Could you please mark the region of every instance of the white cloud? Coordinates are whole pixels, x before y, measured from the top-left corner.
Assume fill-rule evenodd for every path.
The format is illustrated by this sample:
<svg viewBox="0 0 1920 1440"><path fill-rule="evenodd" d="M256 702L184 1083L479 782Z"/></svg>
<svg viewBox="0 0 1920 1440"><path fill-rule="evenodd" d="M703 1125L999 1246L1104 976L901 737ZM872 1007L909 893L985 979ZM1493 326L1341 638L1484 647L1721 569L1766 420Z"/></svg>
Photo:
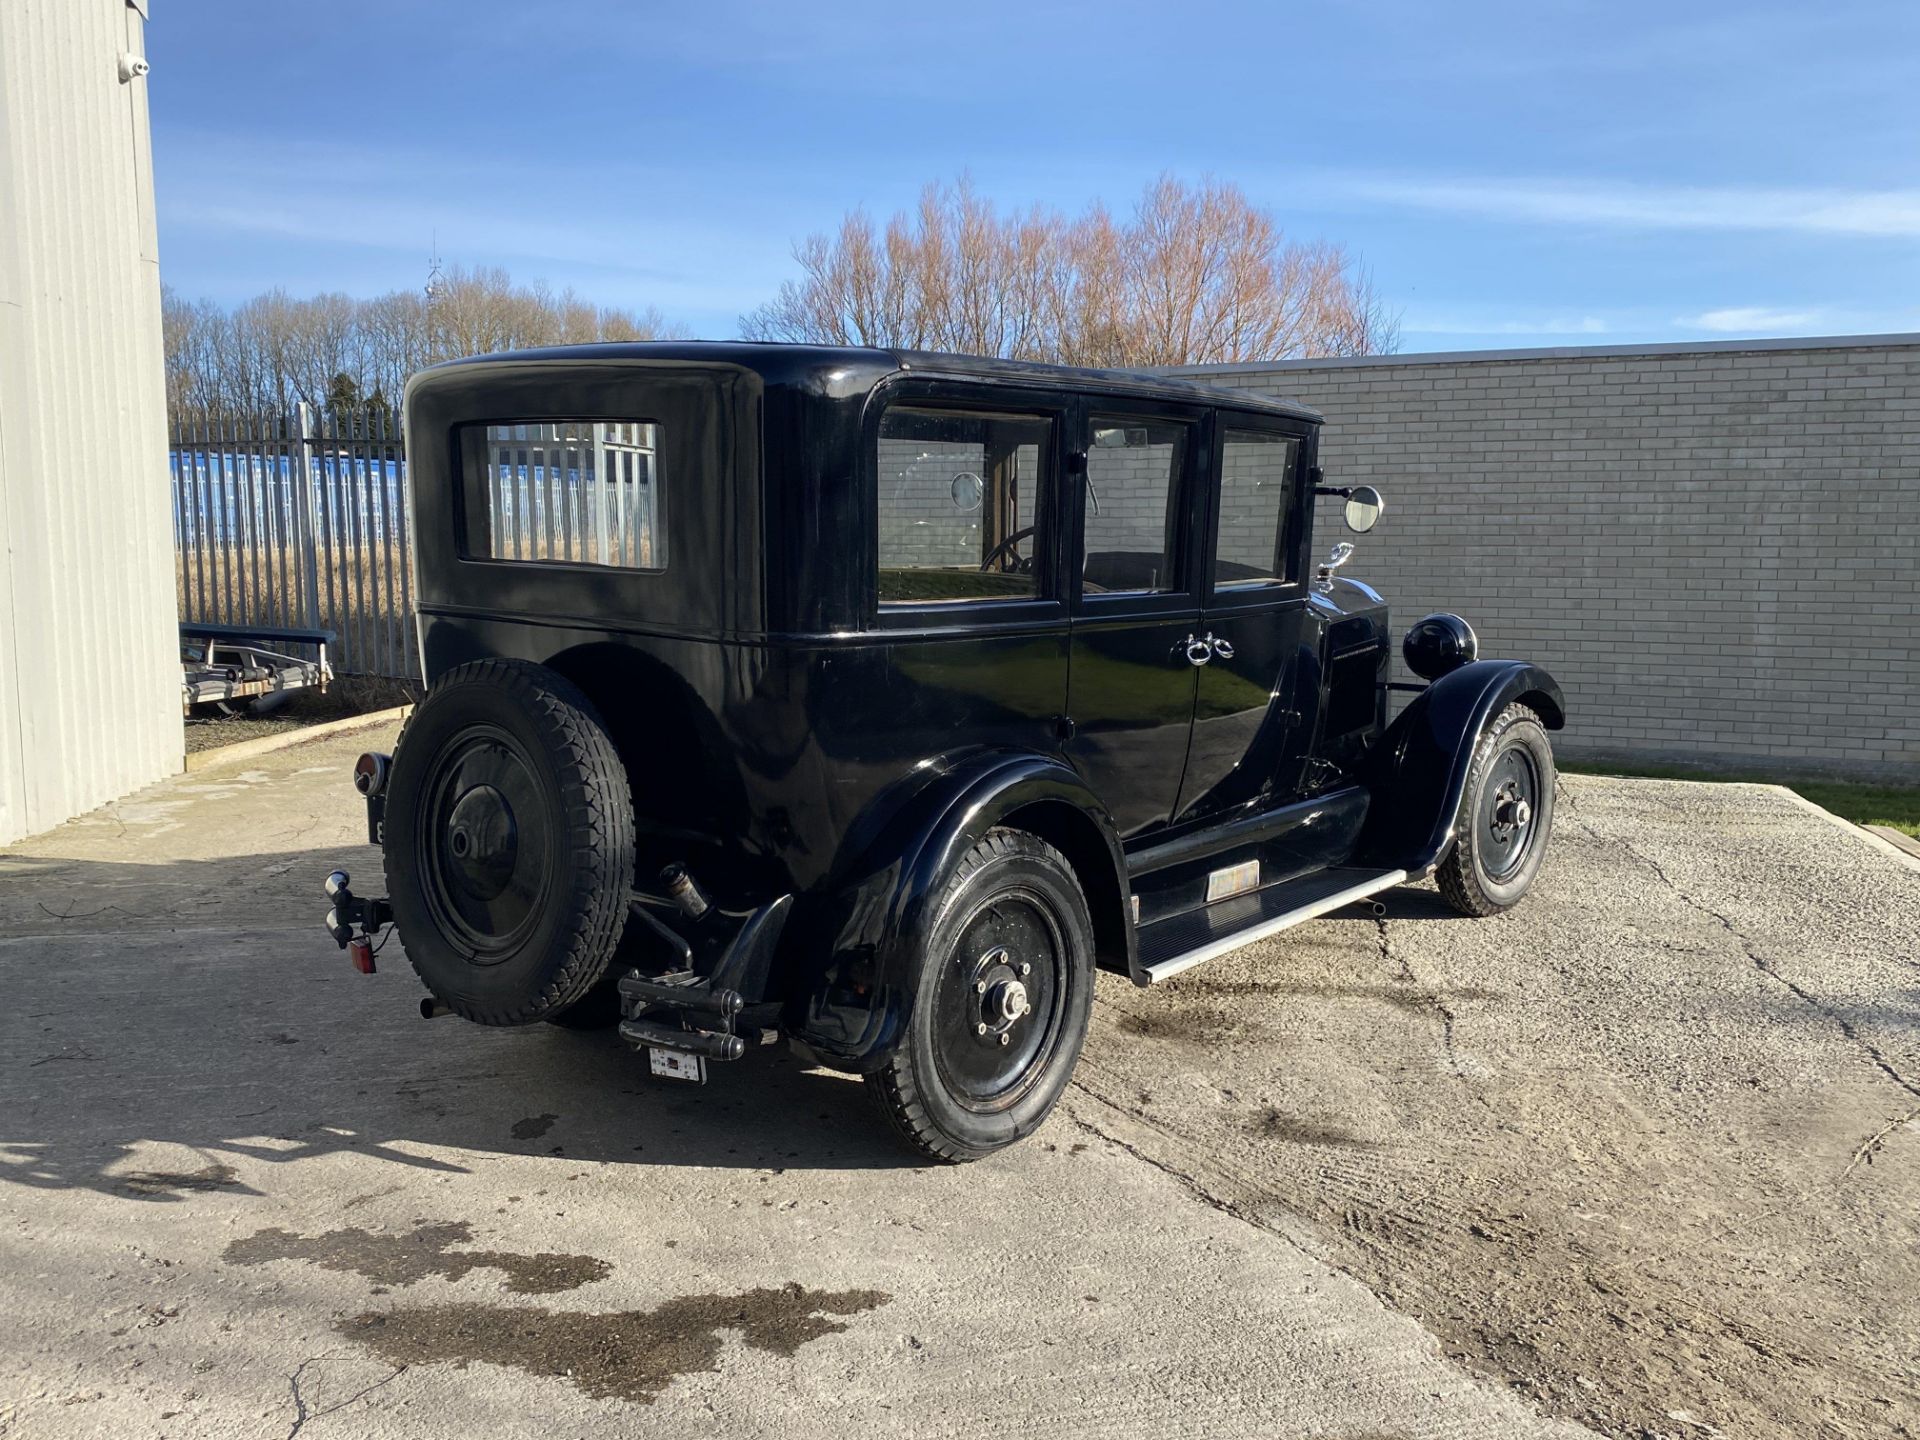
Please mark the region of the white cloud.
<svg viewBox="0 0 1920 1440"><path fill-rule="evenodd" d="M1821 321L1821 311L1792 311L1749 306L1714 309L1690 316L1677 317L1674 323L1685 328L1724 333L1784 332L1804 329Z"/></svg>
<svg viewBox="0 0 1920 1440"><path fill-rule="evenodd" d="M1920 190L1860 190L1650 185L1534 179L1508 180L1481 179L1419 180L1352 178L1338 183L1338 188L1357 199L1408 208L1527 223L1611 226L1636 229L1767 231L1879 237L1920 238Z"/></svg>
<svg viewBox="0 0 1920 1440"><path fill-rule="evenodd" d="M1402 321L1401 328L1407 334L1548 336L1597 335L1609 333L1610 327L1606 320L1593 314L1576 317L1552 317L1540 319L1514 318L1493 319L1456 316L1444 316L1436 318L1407 318Z"/></svg>

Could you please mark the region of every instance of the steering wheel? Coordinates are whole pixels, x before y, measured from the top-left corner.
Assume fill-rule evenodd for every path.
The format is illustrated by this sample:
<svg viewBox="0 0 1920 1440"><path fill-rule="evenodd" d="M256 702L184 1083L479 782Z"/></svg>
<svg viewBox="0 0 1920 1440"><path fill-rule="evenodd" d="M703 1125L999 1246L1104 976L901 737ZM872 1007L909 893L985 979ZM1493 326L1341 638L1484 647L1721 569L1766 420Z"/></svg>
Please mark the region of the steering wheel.
<svg viewBox="0 0 1920 1440"><path fill-rule="evenodd" d="M1034 534L1037 527L1030 525L1009 535L996 545L982 561L978 569L983 573L992 570L1003 555L1010 555L1015 560L1014 573L1026 573L1031 570L1032 558L1012 554L1014 547Z"/></svg>

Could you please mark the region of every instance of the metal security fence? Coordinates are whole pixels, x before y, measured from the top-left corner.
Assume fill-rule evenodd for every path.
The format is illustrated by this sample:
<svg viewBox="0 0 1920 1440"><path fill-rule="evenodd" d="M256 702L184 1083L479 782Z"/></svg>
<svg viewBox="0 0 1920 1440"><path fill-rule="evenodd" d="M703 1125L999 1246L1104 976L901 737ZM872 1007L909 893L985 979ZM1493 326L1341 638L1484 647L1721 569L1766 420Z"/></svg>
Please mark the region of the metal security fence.
<svg viewBox="0 0 1920 1440"><path fill-rule="evenodd" d="M644 422L563 420L464 427L469 433L463 463L477 465L485 487L486 533L468 537L476 552L500 559L533 559L634 569L661 569L666 565L665 538L658 527L656 468L659 426Z"/></svg>
<svg viewBox="0 0 1920 1440"><path fill-rule="evenodd" d="M412 614L412 581L405 464L399 417L383 407L319 414L303 404L290 417L176 412L170 422L170 459L179 613L188 622L331 628L339 637L330 657L339 673L417 680L420 666Z"/></svg>

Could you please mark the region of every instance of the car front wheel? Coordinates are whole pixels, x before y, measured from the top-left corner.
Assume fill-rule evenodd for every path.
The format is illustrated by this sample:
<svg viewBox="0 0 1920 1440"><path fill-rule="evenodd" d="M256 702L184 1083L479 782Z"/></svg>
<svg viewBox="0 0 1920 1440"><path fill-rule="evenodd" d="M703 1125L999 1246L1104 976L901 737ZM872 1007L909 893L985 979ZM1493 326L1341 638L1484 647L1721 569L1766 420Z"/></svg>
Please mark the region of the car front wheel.
<svg viewBox="0 0 1920 1440"><path fill-rule="evenodd" d="M926 959L903 1041L882 1069L865 1077L867 1086L900 1135L926 1158L953 1163L982 1158L1037 1129L1063 1092L1083 1044L1090 1014L1094 943L1088 906L1072 871L1060 853L1030 833L994 829L962 858L937 902Z"/></svg>
<svg viewBox="0 0 1920 1440"><path fill-rule="evenodd" d="M1477 742L1456 827L1456 840L1435 874L1441 894L1450 906L1466 916L1487 916L1509 909L1527 893L1545 857L1554 803L1555 767L1547 736L1537 713L1517 702L1504 709L1482 733Z"/></svg>

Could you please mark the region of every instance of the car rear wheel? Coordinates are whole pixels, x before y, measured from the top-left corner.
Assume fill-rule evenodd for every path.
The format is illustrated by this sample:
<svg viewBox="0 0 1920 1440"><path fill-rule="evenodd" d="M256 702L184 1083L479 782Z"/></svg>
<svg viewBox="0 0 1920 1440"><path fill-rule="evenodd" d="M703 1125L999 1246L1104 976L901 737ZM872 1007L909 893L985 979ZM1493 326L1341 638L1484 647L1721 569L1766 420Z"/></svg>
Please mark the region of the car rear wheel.
<svg viewBox="0 0 1920 1440"><path fill-rule="evenodd" d="M903 1042L881 1070L865 1077L869 1090L902 1138L927 1158L950 1162L975 1160L1013 1143L1039 1126L1063 1092L1084 1042L1090 1012L1094 944L1089 909L1072 870L1057 851L1031 834L1005 829L992 831L963 857L937 903L927 954Z"/></svg>
<svg viewBox="0 0 1920 1440"><path fill-rule="evenodd" d="M1509 909L1525 895L1545 858L1554 804L1555 767L1548 737L1535 710L1518 702L1507 707L1488 725L1477 742L1456 827L1456 840L1435 874L1442 897L1461 914L1484 917Z"/></svg>
<svg viewBox="0 0 1920 1440"><path fill-rule="evenodd" d="M410 961L430 991L456 1013L480 1023L518 1026L558 1015L585 998L606 971L625 923L634 863L634 824L626 771L590 701L570 682L544 667L521 661L484 659L448 671L416 708L396 748L387 795L384 856L394 918Z"/></svg>

